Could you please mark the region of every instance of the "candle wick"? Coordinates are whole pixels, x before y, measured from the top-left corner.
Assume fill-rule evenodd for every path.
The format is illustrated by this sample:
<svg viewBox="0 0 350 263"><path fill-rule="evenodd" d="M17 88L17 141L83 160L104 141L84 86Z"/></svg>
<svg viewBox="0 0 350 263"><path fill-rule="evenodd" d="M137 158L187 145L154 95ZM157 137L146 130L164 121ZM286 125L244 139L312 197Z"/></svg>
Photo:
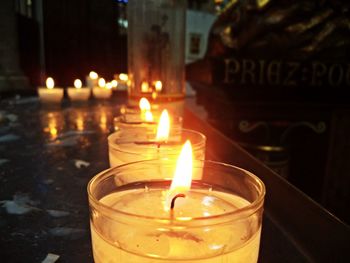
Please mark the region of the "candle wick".
<svg viewBox="0 0 350 263"><path fill-rule="evenodd" d="M185 198L186 197L185 194L178 194L173 198L172 199L170 209L173 211L175 204L175 200L180 197Z"/></svg>

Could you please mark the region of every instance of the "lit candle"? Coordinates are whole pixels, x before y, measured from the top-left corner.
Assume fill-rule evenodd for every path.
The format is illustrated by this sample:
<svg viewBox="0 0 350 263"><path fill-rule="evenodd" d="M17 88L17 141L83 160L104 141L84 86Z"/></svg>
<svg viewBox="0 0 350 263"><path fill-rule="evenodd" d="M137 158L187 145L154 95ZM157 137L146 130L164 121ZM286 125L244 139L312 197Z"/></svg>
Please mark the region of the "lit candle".
<svg viewBox="0 0 350 263"><path fill-rule="evenodd" d="M194 143L194 152L196 159L204 159L206 138L203 134L192 130L180 129L177 127L170 128L170 117L166 110L164 110L159 120L158 126L153 125L153 127L137 128L131 129L127 128L119 129L108 137L109 155L110 166L112 167L123 164L136 161L149 159L173 157L179 154L183 142L189 139ZM157 127L156 130L152 128Z"/></svg>
<svg viewBox="0 0 350 263"><path fill-rule="evenodd" d="M115 75L115 78L117 78L118 86L117 84L117 89L120 90L127 90L128 88L128 84L129 78L128 74L122 73L118 74L120 75Z"/></svg>
<svg viewBox="0 0 350 263"><path fill-rule="evenodd" d="M87 86L91 89L96 86L98 85L98 75L95 71L91 71L87 77L86 75L86 82Z"/></svg>
<svg viewBox="0 0 350 263"><path fill-rule="evenodd" d="M139 107L141 111L141 120L144 122L153 122L153 115L151 111L151 106L149 102L146 98L141 98L139 103Z"/></svg>
<svg viewBox="0 0 350 263"><path fill-rule="evenodd" d="M121 111L122 115L114 118L114 127L116 131L122 129L149 129L153 130L157 127L155 127L159 119L159 113L156 112L156 115L153 114L151 110L151 106L149 102L146 98L141 98L139 102L138 108L134 107L122 107L120 111Z"/></svg>
<svg viewBox="0 0 350 263"><path fill-rule="evenodd" d="M46 87L39 87L38 90L39 97L41 102L47 103L48 102L60 103L62 101L64 92L63 88L59 87L55 87L55 84L53 78L49 77L48 77L46 81Z"/></svg>
<svg viewBox="0 0 350 263"><path fill-rule="evenodd" d="M67 91L69 98L73 101L85 101L89 99L91 92L91 90L90 89L86 87L82 87L82 83L80 79L76 79L74 82L74 87L69 87L68 86Z"/></svg>
<svg viewBox="0 0 350 263"><path fill-rule="evenodd" d="M142 97L139 102L138 107L123 106L120 110L121 114L120 116L114 118L114 125L115 131L123 129L146 129L152 131L156 131L157 127L157 123L158 123L161 115L160 111L152 109L151 105L146 98ZM174 115L170 115L169 118L171 122L173 127L178 129L182 128L182 117Z"/></svg>
<svg viewBox="0 0 350 263"><path fill-rule="evenodd" d="M91 180L88 186L90 209L91 214L90 221L94 262L99 263L103 262L116 263L122 262L145 263L187 262L196 263L220 263L224 262L247 263L256 263L258 258L261 228L261 221L265 189L263 184L257 177L245 170L225 164L193 160L193 166L191 166L192 158L190 142L186 142L175 166L174 160L154 160L137 162L113 168L99 174ZM202 179L191 182L191 175L195 177L197 173L203 173Z"/></svg>
<svg viewBox="0 0 350 263"><path fill-rule="evenodd" d="M155 82L154 87L155 85L155 89L157 92L161 92L162 90L162 82L159 80Z"/></svg>
<svg viewBox="0 0 350 263"><path fill-rule="evenodd" d="M112 93L112 84L109 83L107 86L105 79L104 78L100 78L98 81L98 86L94 86L92 90L93 96L97 99L107 99L111 97Z"/></svg>

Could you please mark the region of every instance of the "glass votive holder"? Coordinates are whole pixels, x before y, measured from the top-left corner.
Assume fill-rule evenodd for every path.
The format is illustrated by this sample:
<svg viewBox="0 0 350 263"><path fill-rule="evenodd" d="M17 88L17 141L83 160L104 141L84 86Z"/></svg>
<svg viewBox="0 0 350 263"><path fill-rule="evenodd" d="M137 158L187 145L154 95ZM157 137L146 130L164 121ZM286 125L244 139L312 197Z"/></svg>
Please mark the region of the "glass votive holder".
<svg viewBox="0 0 350 263"><path fill-rule="evenodd" d="M186 13L186 0L174 0L128 0L128 77L129 83L128 88L129 102L133 101L137 103L141 97L146 97L151 100L156 94L156 101L163 102L167 102L172 105L181 105L183 103L185 94L185 35ZM174 110L180 108L173 106Z"/></svg>
<svg viewBox="0 0 350 263"><path fill-rule="evenodd" d="M90 210L90 223L94 261L98 263L141 262L157 263L180 262L202 263L225 262L256 263L258 258L265 190L263 182L253 174L243 169L226 164L209 161L193 161L193 173L204 173L200 180L192 180L191 189L185 193L184 198L178 198L171 212L164 204L174 171L176 161L172 160L159 159L132 163L112 168L97 175L89 182L88 191ZM144 178L137 182L134 178Z"/></svg>
<svg viewBox="0 0 350 263"><path fill-rule="evenodd" d="M146 120L142 117L142 113L133 114L129 114L127 113L114 118L114 130L116 131L126 129L144 129L150 132L156 132L161 114L158 112L152 112L153 118L150 122ZM170 126L174 128L174 129L178 129L182 128L183 118L179 116L170 115L169 118Z"/></svg>
<svg viewBox="0 0 350 263"><path fill-rule="evenodd" d="M205 149L206 139L205 135L196 131L184 129L171 129L170 132L169 139L165 142L158 142L155 140L156 136L156 132L153 130L137 129L122 129L115 132L108 137L109 159L110 166L112 167L136 161L163 158L177 158L184 143L189 139L192 144L194 159L202 160L205 159Z"/></svg>

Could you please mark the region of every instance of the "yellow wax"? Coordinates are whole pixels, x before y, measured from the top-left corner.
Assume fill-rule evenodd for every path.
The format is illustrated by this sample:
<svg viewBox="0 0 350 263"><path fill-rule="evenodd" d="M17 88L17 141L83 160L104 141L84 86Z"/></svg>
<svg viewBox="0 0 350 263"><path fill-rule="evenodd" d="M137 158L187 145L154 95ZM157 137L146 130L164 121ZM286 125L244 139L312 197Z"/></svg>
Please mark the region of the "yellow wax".
<svg viewBox="0 0 350 263"><path fill-rule="evenodd" d="M112 93L112 89L103 88L97 87L93 87L92 91L93 95L96 99L109 99L111 97Z"/></svg>
<svg viewBox="0 0 350 263"><path fill-rule="evenodd" d="M63 90L63 88L58 87L52 88L54 89L49 89L45 87L39 87L38 90L38 94L41 102L50 102L59 103L62 101L64 93Z"/></svg>
<svg viewBox="0 0 350 263"><path fill-rule="evenodd" d="M71 100L74 101L85 101L89 99L91 92L92 91L88 88L83 88L83 87L78 89L74 87L68 87L67 90L68 95Z"/></svg>
<svg viewBox="0 0 350 263"><path fill-rule="evenodd" d="M151 263L180 262L205 263L239 262L246 263L257 263L261 231L257 215L252 215L247 218L232 222L219 223L193 227L177 227L165 225L161 225L156 222L147 225L131 221L127 219L113 220L103 216L95 215L94 222L91 222L92 241L95 263ZM175 218L206 217L234 211L249 204L249 202L237 196L221 192L195 189L186 194L186 198L176 199ZM164 195L164 191L158 190L149 190L136 189L111 194L99 200L104 204L115 209L128 213L166 218L170 213L165 211L161 201Z"/></svg>

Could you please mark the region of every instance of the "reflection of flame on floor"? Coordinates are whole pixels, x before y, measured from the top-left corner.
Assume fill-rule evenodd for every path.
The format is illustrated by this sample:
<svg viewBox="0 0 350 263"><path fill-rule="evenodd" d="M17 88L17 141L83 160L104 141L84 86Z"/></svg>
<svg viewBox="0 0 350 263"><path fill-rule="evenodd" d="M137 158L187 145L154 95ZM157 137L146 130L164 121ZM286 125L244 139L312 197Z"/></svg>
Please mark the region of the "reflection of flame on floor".
<svg viewBox="0 0 350 263"><path fill-rule="evenodd" d="M85 127L84 128L85 124L85 120L84 117L85 117L83 112L77 111L75 116L75 120L74 120L76 128L79 131L83 131Z"/></svg>
<svg viewBox="0 0 350 263"><path fill-rule="evenodd" d="M57 123L56 122L54 119L50 119L48 125L49 126L44 128L44 132L49 133L51 138L54 139L56 139L58 135Z"/></svg>
<svg viewBox="0 0 350 263"><path fill-rule="evenodd" d="M102 112L100 117L99 126L101 129L101 130L105 132L106 130L107 132L107 117L106 113Z"/></svg>
<svg viewBox="0 0 350 263"><path fill-rule="evenodd" d="M76 126L78 131L83 131L84 129L84 118L83 120L82 116L77 116L76 122Z"/></svg>
<svg viewBox="0 0 350 263"><path fill-rule="evenodd" d="M50 133L53 138L56 138L58 133L58 129L57 131L56 127L50 127Z"/></svg>

